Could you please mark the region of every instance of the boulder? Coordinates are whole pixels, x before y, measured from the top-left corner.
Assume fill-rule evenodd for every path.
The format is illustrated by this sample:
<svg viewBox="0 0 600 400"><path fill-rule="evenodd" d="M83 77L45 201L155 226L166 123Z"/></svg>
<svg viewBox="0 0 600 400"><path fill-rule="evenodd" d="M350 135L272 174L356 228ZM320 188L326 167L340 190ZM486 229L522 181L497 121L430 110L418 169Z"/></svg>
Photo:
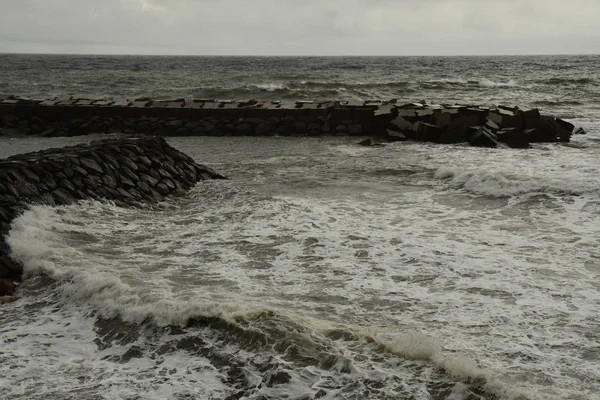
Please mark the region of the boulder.
<svg viewBox="0 0 600 400"><path fill-rule="evenodd" d="M472 146L481 147L496 147L498 141L497 134L499 127L495 122L490 119L488 119L484 125L480 127L475 132L471 134L469 138L469 142Z"/></svg>
<svg viewBox="0 0 600 400"><path fill-rule="evenodd" d="M8 296L12 296L13 295L15 291L17 286L16 285L12 280L6 279L0 279L0 297Z"/></svg>
<svg viewBox="0 0 600 400"><path fill-rule="evenodd" d="M385 134L383 135L383 139L384 139L390 142L404 141L407 139L405 134L404 133L392 130L387 130Z"/></svg>
<svg viewBox="0 0 600 400"><path fill-rule="evenodd" d="M497 137L498 141L507 144L511 148L518 148L525 149L530 148L530 130L525 130L518 128L503 128L497 132Z"/></svg>
<svg viewBox="0 0 600 400"><path fill-rule="evenodd" d="M412 126L411 129L415 134L415 139L419 141L430 142L438 142L443 132L441 128L435 125L428 123L419 121Z"/></svg>
<svg viewBox="0 0 600 400"><path fill-rule="evenodd" d="M396 118L391 121L389 125L389 129L397 132L401 132L404 133L410 130L410 129L413 124L401 116L397 116Z"/></svg>

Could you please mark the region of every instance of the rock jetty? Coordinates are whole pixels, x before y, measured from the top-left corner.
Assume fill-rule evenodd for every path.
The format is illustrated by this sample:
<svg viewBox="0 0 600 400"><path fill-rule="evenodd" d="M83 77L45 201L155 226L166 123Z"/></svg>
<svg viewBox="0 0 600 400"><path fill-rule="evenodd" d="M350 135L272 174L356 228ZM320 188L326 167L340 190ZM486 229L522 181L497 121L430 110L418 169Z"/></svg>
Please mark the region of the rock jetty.
<svg viewBox="0 0 600 400"><path fill-rule="evenodd" d="M150 137L146 138L125 138L102 140L75 146L53 149L13 156L0 161L0 295L8 295L14 288L14 282L22 279L23 267L9 257L9 250L4 238L10 227L11 221L31 205L67 205L83 199L108 199L119 205L135 205L162 200L169 196L182 196L200 180L226 179L208 167L198 164L188 156L169 146L163 138Z"/></svg>
<svg viewBox="0 0 600 400"><path fill-rule="evenodd" d="M567 142L573 133L585 133L566 121L547 115L542 115L537 109L527 110L506 106L485 107L466 105L429 105L424 102L403 104L395 100L354 102L332 101L323 102L303 101L243 101L204 99L153 100L148 98L115 100L76 98L72 97L37 100L15 96L2 96L0 100L0 136L30 135L35 136L70 136L94 133L122 133L131 135L178 136L317 136L333 135L372 136L394 141L413 140L448 144L466 142L476 146L494 147L500 141L511 147L524 148L535 142Z"/></svg>

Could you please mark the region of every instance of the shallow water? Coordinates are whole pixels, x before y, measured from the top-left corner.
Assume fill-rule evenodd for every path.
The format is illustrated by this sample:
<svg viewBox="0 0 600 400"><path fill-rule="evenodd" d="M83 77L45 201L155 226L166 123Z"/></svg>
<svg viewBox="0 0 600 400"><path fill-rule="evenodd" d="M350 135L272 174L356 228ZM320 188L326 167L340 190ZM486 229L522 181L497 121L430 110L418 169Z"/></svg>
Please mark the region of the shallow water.
<svg viewBox="0 0 600 400"><path fill-rule="evenodd" d="M600 301L600 196L598 127L588 120L578 121L591 132L569 144L537 145L529 151L399 143L379 148L358 147L348 138L172 138L169 143L231 177L231 181L200 184L184 198L143 209L126 209L92 201L61 208L35 207L14 222L9 239L15 257L24 262L30 277L22 289L25 299L0 309L0 335L4 343L0 359L0 376L10 398L222 398L237 394L246 398L345 398L477 399L481 398L600 399L598 308ZM84 137L64 139L2 139L2 155L94 139Z"/></svg>

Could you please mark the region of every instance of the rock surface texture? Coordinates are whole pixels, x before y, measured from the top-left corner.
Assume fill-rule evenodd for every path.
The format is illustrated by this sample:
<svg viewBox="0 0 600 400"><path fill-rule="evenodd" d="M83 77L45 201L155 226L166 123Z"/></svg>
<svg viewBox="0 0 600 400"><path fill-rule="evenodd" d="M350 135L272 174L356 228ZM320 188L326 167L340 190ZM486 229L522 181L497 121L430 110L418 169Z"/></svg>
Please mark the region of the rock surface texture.
<svg viewBox="0 0 600 400"><path fill-rule="evenodd" d="M464 105L428 105L423 102L418 103L400 104L396 100L386 101L349 102L331 101L323 102L301 101L240 101L201 99L152 100L147 98L131 100L117 100L66 98L36 100L11 96L0 97L0 136L28 135L39 136L70 136L94 133L122 133L132 135L177 136L315 136L334 135L357 136L377 136L391 141L414 140L447 144L465 142L478 146L493 147L499 142L505 142L509 147L526 148L533 142L546 142L569 141L573 133L585 133L566 121L543 115L536 109L524 111L514 107L499 106L490 108Z"/></svg>
<svg viewBox="0 0 600 400"><path fill-rule="evenodd" d="M9 282L21 280L23 267L10 258L8 247L4 239L12 221L30 205L67 205L83 199L104 199L113 201L119 205L133 205L159 201L169 196L182 196L200 180L225 178L206 166L198 164L188 156L171 147L162 138L151 137L135 139L113 139L97 141L86 144L13 156L0 161L0 280L5 279L0 287L0 292L9 292Z"/></svg>

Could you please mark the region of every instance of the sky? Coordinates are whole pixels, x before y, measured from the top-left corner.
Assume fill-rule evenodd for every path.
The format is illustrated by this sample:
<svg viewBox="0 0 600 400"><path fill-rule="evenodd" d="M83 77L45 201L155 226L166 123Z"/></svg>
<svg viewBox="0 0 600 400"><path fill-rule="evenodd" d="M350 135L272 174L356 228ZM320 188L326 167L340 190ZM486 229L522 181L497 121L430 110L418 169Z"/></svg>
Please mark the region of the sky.
<svg viewBox="0 0 600 400"><path fill-rule="evenodd" d="M119 54L212 55L482 55L505 54L600 54L600 0L294 0L0 0L0 53Z"/></svg>

